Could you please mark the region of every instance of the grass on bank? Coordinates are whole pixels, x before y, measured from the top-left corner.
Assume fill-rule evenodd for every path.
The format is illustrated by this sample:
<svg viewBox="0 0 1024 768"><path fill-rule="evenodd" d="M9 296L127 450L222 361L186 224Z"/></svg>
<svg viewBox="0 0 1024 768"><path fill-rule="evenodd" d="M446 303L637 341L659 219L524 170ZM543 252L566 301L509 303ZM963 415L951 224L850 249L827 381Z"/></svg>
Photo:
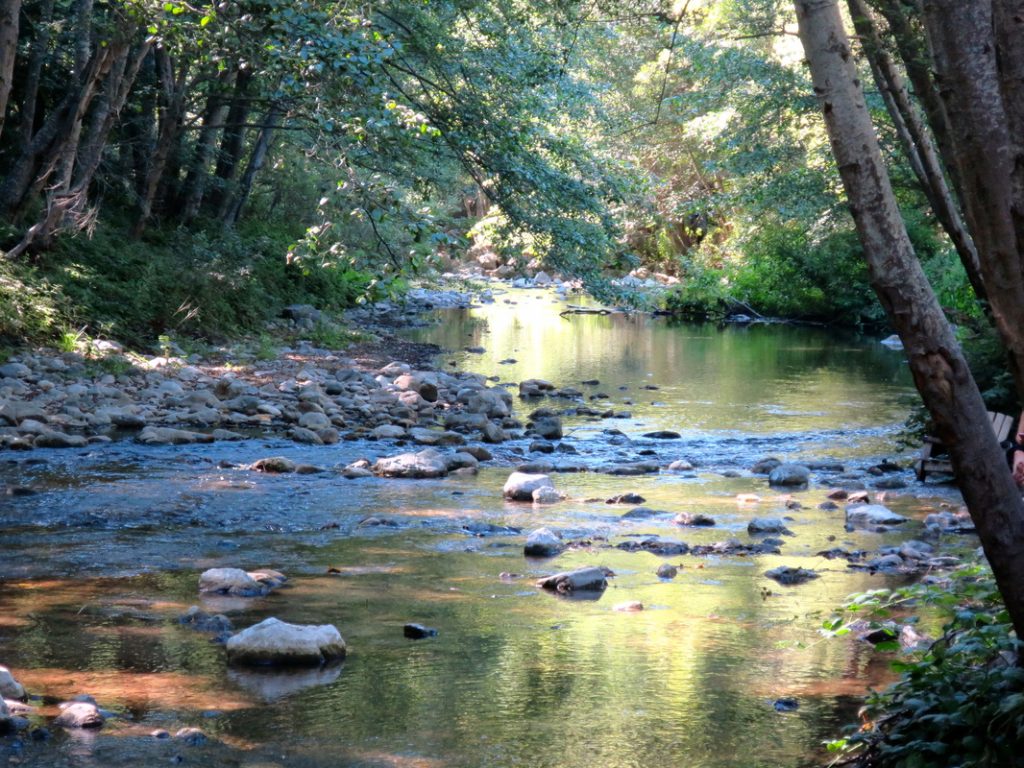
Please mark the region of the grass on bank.
<svg viewBox="0 0 1024 768"><path fill-rule="evenodd" d="M381 289L372 274L332 264L288 261L286 255L296 236L293 232L256 223L235 231L191 229L156 230L140 241L127 238L119 226L101 224L91 238L83 236L63 238L54 250L37 255L33 260L8 261L0 258L0 345L46 344L70 351L89 338L113 338L138 348L151 349L161 336L218 342L262 332L266 322L291 303L307 303L328 311L338 311ZM326 325L312 330L313 341L333 346L343 344L343 333Z"/></svg>

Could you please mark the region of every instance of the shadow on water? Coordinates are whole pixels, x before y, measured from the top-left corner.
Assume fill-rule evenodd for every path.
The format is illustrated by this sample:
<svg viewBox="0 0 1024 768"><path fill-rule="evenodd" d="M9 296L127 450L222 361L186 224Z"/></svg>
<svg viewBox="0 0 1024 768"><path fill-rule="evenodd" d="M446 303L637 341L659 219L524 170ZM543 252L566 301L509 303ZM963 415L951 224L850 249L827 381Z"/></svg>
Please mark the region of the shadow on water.
<svg viewBox="0 0 1024 768"><path fill-rule="evenodd" d="M344 480L331 470L354 460L397 452L394 446L365 442L313 448L274 440L151 449L125 442L87 452L41 452L0 465L0 478L37 491L0 502L4 551L0 568L0 658L32 692L59 699L88 692L117 716L98 734L57 733L46 743L0 741L0 758L16 757L23 765L139 765L175 759L209 766L608 766L805 766L822 760L821 741L834 735L859 692L888 680L887 659L854 642L821 640L815 628L846 595L887 581L815 555L830 546L871 549L921 531L916 521L903 534L846 533L841 512L817 509L827 493L827 472L808 490L784 497L744 470L767 452L793 458L829 458L860 468L887 454L906 412L911 387L899 356L867 341L837 339L817 330L777 327L715 329L628 316L562 318L547 294L518 293L415 334L454 351L441 360L511 382L532 376L575 387L630 418L598 421L567 417L574 457L593 467L652 451L660 464L685 456L698 466L692 473L620 478L593 472L554 477L567 501L545 508L503 502L499 494L510 464L525 455L525 440L498 449L498 464L475 476L426 481ZM300 623L335 623L351 649L343 665L288 673L228 669L222 647L176 621L193 603L244 627L269 616ZM793 533L778 556L666 558L614 548L629 538L654 536L700 544L746 536L746 524L754 516L786 516ZM291 576L288 587L265 597L226 602L197 596L198 572L221 566L276 567ZM617 574L597 600L564 600L535 589L538 576L590 564L606 565ZM547 561L522 558L523 534L543 523L585 543ZM234 467L267 455L284 455L325 468L318 476L269 476ZM780 587L762 574L779 564L815 568L821 577L799 587ZM637 492L663 514L637 521L621 517L631 507L604 502L624 490ZM196 748L148 734L200 726L212 741ZM906 494L888 503L918 521L938 500ZM679 528L671 520L680 511L710 514L718 523L710 529ZM408 641L401 628L412 620L439 629L438 637ZM797 712L776 713L772 702L785 695L800 701ZM680 439L656 442L642 436L655 428L676 430ZM672 581L654 575L665 561L681 567ZM643 612L616 612L616 603L641 600ZM739 493L759 493L758 504L737 504ZM387 523L370 527L360 524L369 515ZM533 405L518 404L523 420Z"/></svg>

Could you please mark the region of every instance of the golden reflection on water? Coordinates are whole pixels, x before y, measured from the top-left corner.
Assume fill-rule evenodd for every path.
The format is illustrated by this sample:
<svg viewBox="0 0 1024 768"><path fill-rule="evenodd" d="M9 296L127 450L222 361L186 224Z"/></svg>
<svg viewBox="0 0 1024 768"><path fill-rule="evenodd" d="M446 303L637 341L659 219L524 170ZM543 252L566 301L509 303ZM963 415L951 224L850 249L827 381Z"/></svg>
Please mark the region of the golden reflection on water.
<svg viewBox="0 0 1024 768"><path fill-rule="evenodd" d="M213 709L227 711L252 707L250 700L233 696L222 688L216 679L190 673L168 672L135 672L115 669L95 670L75 670L56 668L18 668L18 679L31 692L66 700L83 693L90 694L105 707L134 709L203 710Z"/></svg>

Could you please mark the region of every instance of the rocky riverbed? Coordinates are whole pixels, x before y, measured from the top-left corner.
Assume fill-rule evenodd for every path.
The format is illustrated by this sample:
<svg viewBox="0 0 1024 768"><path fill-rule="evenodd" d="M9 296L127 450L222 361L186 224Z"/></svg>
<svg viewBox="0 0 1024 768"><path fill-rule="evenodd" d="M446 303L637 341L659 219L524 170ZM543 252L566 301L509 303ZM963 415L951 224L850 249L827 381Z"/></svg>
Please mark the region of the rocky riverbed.
<svg viewBox="0 0 1024 768"><path fill-rule="evenodd" d="M380 650L411 663L396 638L422 640L459 658L478 652L471 634L515 637L514 649L537 643L537 627L602 619L600 594L615 590L614 614L649 615L668 639L682 630L658 623L682 609L682 595L714 592L718 583L758 585L766 616L747 632L777 642L786 611L826 611L854 588L942 574L973 550L970 522L959 510L954 493L916 485L906 464L875 456L863 459L749 456L771 442L698 455L680 430L636 428L623 395L603 398L600 380L506 380L434 366L437 348L386 335L383 328L420 322L425 309L469 304L468 294L418 293L411 305L368 308L356 319L379 330L379 340L341 353L298 341L270 360L152 356L123 367L116 346L86 354L40 351L17 355L0 366L1 524L5 532L0 659L11 667L0 716L11 734L0 748L25 765L137 764L140 759L211 764L395 765L396 752L371 756L363 733L361 754L336 762L288 743L293 756L280 764L275 740L241 718L202 714L228 706L278 719L252 700L306 702L323 718L310 691L343 691L339 660L349 643L356 655L347 677L372 673ZM89 636L116 635L125 649L145 635L184 644L213 681L236 693L140 706L129 674L121 691L93 675L44 675L45 667L84 669L97 663L52 652L37 662L23 643L33 622L51 632L79 622ZM264 650L238 650L250 629L281 631L296 624L297 657L316 661L304 670L264 676L229 658L268 660ZM518 608L547 591L597 608L544 607L538 625ZM444 607L468 602L510 605L479 624ZM431 746L417 740L416 755L446 755L452 764L472 764L473 748ZM772 700L814 701L807 688L764 684L766 698ZM293 308L282 324L294 332L323 321L311 308ZM705 609L704 620L723 611L741 624L751 607ZM182 662L162 656L141 666L178 669ZM74 733L97 730L113 739L92 739L87 749ZM447 728L456 704L446 702L435 728ZM484 710L493 695L482 688L470 696ZM29 595L48 595L51 582L56 592L35 608ZM373 620L371 606L384 606L384 619ZM334 597L338 583L355 591Z"/></svg>

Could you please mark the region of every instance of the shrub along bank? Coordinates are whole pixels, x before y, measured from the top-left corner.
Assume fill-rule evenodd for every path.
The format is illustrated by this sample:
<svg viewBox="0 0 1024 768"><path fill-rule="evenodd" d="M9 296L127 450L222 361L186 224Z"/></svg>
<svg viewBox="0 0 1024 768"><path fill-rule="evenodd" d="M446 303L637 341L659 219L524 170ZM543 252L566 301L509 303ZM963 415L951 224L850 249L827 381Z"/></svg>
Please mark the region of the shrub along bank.
<svg viewBox="0 0 1024 768"><path fill-rule="evenodd" d="M297 233L255 223L234 230L154 229L144 239L130 240L121 228L101 225L92 237L64 237L53 250L40 254L32 263L0 261L0 339L6 346L21 343L57 343L71 335L113 338L146 348L165 334L216 341L261 330L265 322L290 303L309 303L330 311L352 306L361 296L379 296L399 285L379 283L371 274L321 260L290 260L286 257Z"/></svg>

